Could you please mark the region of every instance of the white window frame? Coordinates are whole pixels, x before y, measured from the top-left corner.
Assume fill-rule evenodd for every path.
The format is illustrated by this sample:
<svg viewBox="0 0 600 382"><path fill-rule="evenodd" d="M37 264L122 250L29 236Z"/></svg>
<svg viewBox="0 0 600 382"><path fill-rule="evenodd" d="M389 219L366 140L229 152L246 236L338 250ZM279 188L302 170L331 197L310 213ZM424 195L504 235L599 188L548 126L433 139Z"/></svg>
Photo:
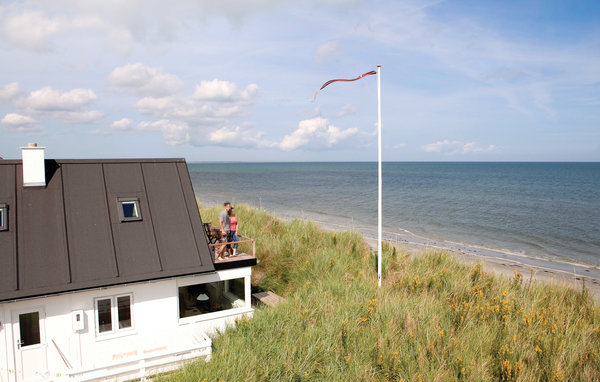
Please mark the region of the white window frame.
<svg viewBox="0 0 600 382"><path fill-rule="evenodd" d="M98 297L94 299L94 310L95 332L97 337L107 337L112 338L116 336L126 335L135 332L134 309L133 293L123 293L114 295ZM98 300L111 300L111 331L100 332L98 313ZM117 302L119 297L129 297L130 301L130 313L131 327L119 329L118 307Z"/></svg>
<svg viewBox="0 0 600 382"><path fill-rule="evenodd" d="M244 279L244 286L245 290L244 295L245 307L234 308L182 318L179 317L179 297L178 300L176 315L179 325L210 320L249 313L254 311L251 306L251 271L249 266L247 269L241 268L229 270L218 271L217 273L195 277L180 279L176 284L176 296L179 296L179 288L192 285L212 283L213 282L222 282L237 279ZM227 289L226 293L230 293Z"/></svg>
<svg viewBox="0 0 600 382"><path fill-rule="evenodd" d="M140 202L139 198L135 197L133 198L118 198L117 203L118 201L118 211L119 217L121 222L126 222L139 221L143 220L140 206ZM136 212L136 216L130 217L125 217L123 209L123 204L130 204L130 203L134 205L134 211Z"/></svg>

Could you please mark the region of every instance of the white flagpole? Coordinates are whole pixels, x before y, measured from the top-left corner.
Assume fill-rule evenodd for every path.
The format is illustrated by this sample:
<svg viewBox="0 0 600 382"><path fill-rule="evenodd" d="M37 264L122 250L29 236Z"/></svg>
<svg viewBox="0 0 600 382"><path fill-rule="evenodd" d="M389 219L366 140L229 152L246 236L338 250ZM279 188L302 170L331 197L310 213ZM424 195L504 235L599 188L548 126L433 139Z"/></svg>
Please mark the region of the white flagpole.
<svg viewBox="0 0 600 382"><path fill-rule="evenodd" d="M382 279L382 142L381 138L382 134L381 111L381 65L377 65L377 77L378 99L378 262L377 266L378 282L378 287L381 287Z"/></svg>

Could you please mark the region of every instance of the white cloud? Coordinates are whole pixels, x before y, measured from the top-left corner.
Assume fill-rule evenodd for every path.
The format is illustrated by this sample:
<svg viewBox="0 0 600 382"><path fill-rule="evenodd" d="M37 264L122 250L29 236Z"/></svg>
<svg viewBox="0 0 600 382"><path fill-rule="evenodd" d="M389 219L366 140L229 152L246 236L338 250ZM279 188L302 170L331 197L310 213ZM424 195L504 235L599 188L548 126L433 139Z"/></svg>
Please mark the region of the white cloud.
<svg viewBox="0 0 600 382"><path fill-rule="evenodd" d="M184 121L163 118L155 121L143 121L136 125L130 120L126 118L113 122L108 129L92 131L95 134L104 134L120 132L161 132L165 143L171 145L177 145L189 143L195 146L204 146L213 145L226 147L249 148L274 148L286 151L290 151L300 148L312 150L320 150L330 148L359 134L358 129L354 128L342 130L328 123L326 119L319 117L299 122L298 129L291 134L284 137L281 142L265 139L265 133L248 126L237 126L231 127L208 124L204 125L191 123Z"/></svg>
<svg viewBox="0 0 600 382"><path fill-rule="evenodd" d="M180 91L183 87L183 83L177 76L167 73L161 68L154 68L142 63L136 63L115 68L108 76L109 82L116 88L120 90L128 90L138 95L158 97L172 95Z"/></svg>
<svg viewBox="0 0 600 382"><path fill-rule="evenodd" d="M214 79L211 81L203 81L198 85L196 87L193 96L194 99L198 100L216 102L248 102L258 93L258 85L254 84L249 84L244 91L238 90L236 83Z"/></svg>
<svg viewBox="0 0 600 382"><path fill-rule="evenodd" d="M124 131L129 130L131 127L133 123L130 119L126 118L121 119L113 122L110 127L111 130Z"/></svg>
<svg viewBox="0 0 600 382"><path fill-rule="evenodd" d="M210 81L203 81L196 88L192 97L171 96L163 97L145 97L137 101L135 108L142 114L154 118L185 122L197 126L227 126L230 119L240 115L242 108L251 104L258 91L258 85L250 84L243 90L238 90L237 84L227 81L214 80Z"/></svg>
<svg viewBox="0 0 600 382"><path fill-rule="evenodd" d="M450 141L446 139L447 140L439 141L422 146L423 151L428 152L441 152L450 148L454 149L462 143L458 141Z"/></svg>
<svg viewBox="0 0 600 382"><path fill-rule="evenodd" d="M59 35L75 34L87 31L98 32L111 42L120 53L130 53L133 37L127 26L118 23L120 18L113 19L100 17L97 12L82 12L81 2L65 9L60 10L60 17L49 16L47 11L52 9L42 10L47 3L39 3L36 10L26 9L28 4L12 4L6 7L0 7L0 16L5 16L0 18L1 31L0 36L15 46L32 51L46 51L54 49L54 39ZM48 8L53 8L51 4Z"/></svg>
<svg viewBox="0 0 600 382"><path fill-rule="evenodd" d="M163 97L159 98L147 97L140 99L135 106L140 113L151 117L165 119L176 119L191 122L206 124L213 124L223 122L228 118L233 116L240 111L240 105L233 103L222 103L217 105L197 102L186 98L185 97Z"/></svg>
<svg viewBox="0 0 600 382"><path fill-rule="evenodd" d="M106 134L120 132L159 132L163 134L164 143L171 145L178 145L186 143L190 143L196 146L202 146L213 145L233 147L271 147L276 146L276 143L268 142L262 140L263 132L239 126L232 128L223 127L215 129L207 126L191 126L186 122L163 119L155 121L143 121L136 125L128 118L123 118L120 120L114 121L108 129L99 129L91 132L95 134Z"/></svg>
<svg viewBox="0 0 600 382"><path fill-rule="evenodd" d="M134 43L138 43L155 46L176 40L185 31L191 29L190 26L203 25L224 19L235 28L240 28L243 22L248 16L280 7L284 2L273 0L234 1L186 0L173 0L166 2L162 0L109 0L97 1L63 0L44 1L32 0L30 1L15 1L7 5L0 5L0 26L4 38L15 46L25 49L37 51L48 50L62 42L57 36L88 32L92 32L111 43L116 50L124 54L130 54ZM332 6L345 6L358 1L332 0L312 0L313 4Z"/></svg>
<svg viewBox="0 0 600 382"><path fill-rule="evenodd" d="M109 41L119 53L130 53L134 39L134 28L125 21L132 15L124 17L113 13L117 9L126 10L124 3L110 5L111 1L95 2L83 2L79 1L69 4L69 0L59 0L50 2L38 2L32 7L33 1L15 2L5 6L0 6L0 37L17 47L36 52L53 50L56 40L60 41L57 36L67 36L85 32L94 32ZM133 13L138 13L132 9L128 9ZM139 15L135 17L143 17Z"/></svg>
<svg viewBox="0 0 600 382"><path fill-rule="evenodd" d="M128 132L136 130L136 126L133 125L133 121L127 118L122 118L122 119L115 121L107 128L101 128L91 131L92 134L100 134L104 135L119 132Z"/></svg>
<svg viewBox="0 0 600 382"><path fill-rule="evenodd" d="M470 142L466 143L459 141L451 141L446 139L444 140L422 146L422 150L429 153L458 154L490 153L499 151L499 148L495 144L483 145L476 142Z"/></svg>
<svg viewBox="0 0 600 382"><path fill-rule="evenodd" d="M343 130L341 130L335 126L329 125L327 129L327 141L329 148L333 145L337 144L341 141L345 140L352 136L356 135L358 132L358 128L350 128Z"/></svg>
<svg viewBox="0 0 600 382"><path fill-rule="evenodd" d="M178 145L188 143L191 138L190 126L184 122L175 122L164 119L156 121L150 122L141 122L136 127L136 131L158 131L162 132L164 142L169 145Z"/></svg>
<svg viewBox="0 0 600 382"><path fill-rule="evenodd" d="M3 31L6 38L14 44L30 50L45 50L49 48L48 39L61 31L63 27L62 22L57 19L52 19L45 16L42 12L36 11L26 11L7 17L3 25Z"/></svg>
<svg viewBox="0 0 600 382"><path fill-rule="evenodd" d="M317 64L321 65L338 58L341 54L337 41L329 41L319 46L315 51L314 55L314 59Z"/></svg>
<svg viewBox="0 0 600 382"><path fill-rule="evenodd" d="M37 111L77 111L82 109L98 98L96 95L91 89L74 89L69 91L63 92L53 89L50 87L45 87L38 90L32 91L26 99L24 99L22 103L25 108L31 109Z"/></svg>
<svg viewBox="0 0 600 382"><path fill-rule="evenodd" d="M15 104L20 111L30 115L42 118L49 118L57 120L61 122L72 124L89 124L99 122L104 116L103 112L96 110L87 110L88 106L97 99L96 93L89 89L74 89L67 91L62 91L56 90L50 87L45 87L40 89L30 92L28 96L16 100Z"/></svg>
<svg viewBox="0 0 600 382"><path fill-rule="evenodd" d="M168 116L167 114L171 113L177 108L179 103L172 97L162 97L158 98L152 97L146 97L137 101L135 106L138 111L143 114L154 117Z"/></svg>
<svg viewBox="0 0 600 382"><path fill-rule="evenodd" d="M8 84L7 84L0 88L0 101L7 101L13 99L19 92L19 86L18 82L13 82Z"/></svg>
<svg viewBox="0 0 600 382"><path fill-rule="evenodd" d="M342 130L330 124L325 118L318 117L301 121L293 133L284 137L281 142L265 139L265 133L248 126L237 126L231 127L215 124L200 124L164 118L154 121L145 121L135 125L132 121L126 118L113 122L108 129L92 131L96 134L103 134L132 131L137 132L161 132L165 143L171 145L177 145L189 143L195 146L201 146L214 145L226 147L249 148L275 148L285 151L290 151L301 148L312 150L320 150L330 148L358 135L359 131L355 128Z"/></svg>
<svg viewBox="0 0 600 382"><path fill-rule="evenodd" d="M290 134L285 136L279 144L280 149L286 151L291 151L299 148L316 149L322 149L331 147L360 133L357 128L350 128L343 130L329 124L327 119L320 117L316 117L311 119L301 121L295 131Z"/></svg>
<svg viewBox="0 0 600 382"><path fill-rule="evenodd" d="M264 133L250 128L246 128L239 126L231 128L223 127L210 133L209 136L209 141L220 146L237 147L256 147L261 148L272 147L276 147L278 143L267 141L263 139Z"/></svg>
<svg viewBox="0 0 600 382"><path fill-rule="evenodd" d="M247 85L245 89L240 90L236 83L216 79L202 82L196 86L192 96L170 95L158 97L148 96L139 99L135 105L136 110L144 116L154 118L154 121L145 121L133 126L133 122L126 118L113 122L110 127L93 131L96 135L130 131L147 132L162 132L165 143L172 145L187 143L199 146L215 144L220 145L265 147L269 145L261 140L262 133L247 128L237 127L230 128L231 119L241 116L243 108L251 104L258 92L258 86L254 84ZM142 63L118 68L109 77L113 84L126 85L133 89L144 89L157 78L167 79L166 83L171 83L163 71L157 72ZM164 89L163 85L155 88ZM146 91L136 91L141 94Z"/></svg>
<svg viewBox="0 0 600 382"><path fill-rule="evenodd" d="M26 125L35 123L34 119L28 116L18 114L14 113L10 113L5 115L1 122L6 125L15 126L22 125Z"/></svg>
<svg viewBox="0 0 600 382"><path fill-rule="evenodd" d="M30 132L40 130L39 126L36 125L35 119L29 116L19 114L15 113L8 113L2 118L1 123L9 128L10 130L20 132Z"/></svg>

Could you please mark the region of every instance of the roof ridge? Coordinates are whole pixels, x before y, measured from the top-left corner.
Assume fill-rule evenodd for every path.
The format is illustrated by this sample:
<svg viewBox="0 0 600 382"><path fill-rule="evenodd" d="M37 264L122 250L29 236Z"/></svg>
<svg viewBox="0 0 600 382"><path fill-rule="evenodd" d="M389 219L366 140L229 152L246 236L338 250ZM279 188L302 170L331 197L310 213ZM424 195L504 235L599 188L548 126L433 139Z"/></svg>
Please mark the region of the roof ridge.
<svg viewBox="0 0 600 382"><path fill-rule="evenodd" d="M50 160L54 161L58 163L173 163L186 162L186 158L110 158L88 159L61 159L47 158L44 160ZM18 164L22 163L22 159L4 159L0 160L0 164Z"/></svg>

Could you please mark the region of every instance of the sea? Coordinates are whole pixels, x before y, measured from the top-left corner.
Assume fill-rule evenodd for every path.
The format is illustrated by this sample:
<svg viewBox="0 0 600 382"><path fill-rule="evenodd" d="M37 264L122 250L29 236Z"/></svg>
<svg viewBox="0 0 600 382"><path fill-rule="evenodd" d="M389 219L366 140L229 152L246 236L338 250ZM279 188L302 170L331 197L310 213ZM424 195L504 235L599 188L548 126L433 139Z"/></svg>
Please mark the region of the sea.
<svg viewBox="0 0 600 382"><path fill-rule="evenodd" d="M527 264L537 264L540 260L552 263L565 272L579 265L600 275L600 163L431 162L383 162L383 216L384 238L388 240L449 248L514 260ZM377 162L303 163L189 163L188 167L197 199L203 205L217 205L227 201L250 204L267 210L284 219L300 218L313 220L329 228L355 230L376 238L377 218Z"/></svg>

